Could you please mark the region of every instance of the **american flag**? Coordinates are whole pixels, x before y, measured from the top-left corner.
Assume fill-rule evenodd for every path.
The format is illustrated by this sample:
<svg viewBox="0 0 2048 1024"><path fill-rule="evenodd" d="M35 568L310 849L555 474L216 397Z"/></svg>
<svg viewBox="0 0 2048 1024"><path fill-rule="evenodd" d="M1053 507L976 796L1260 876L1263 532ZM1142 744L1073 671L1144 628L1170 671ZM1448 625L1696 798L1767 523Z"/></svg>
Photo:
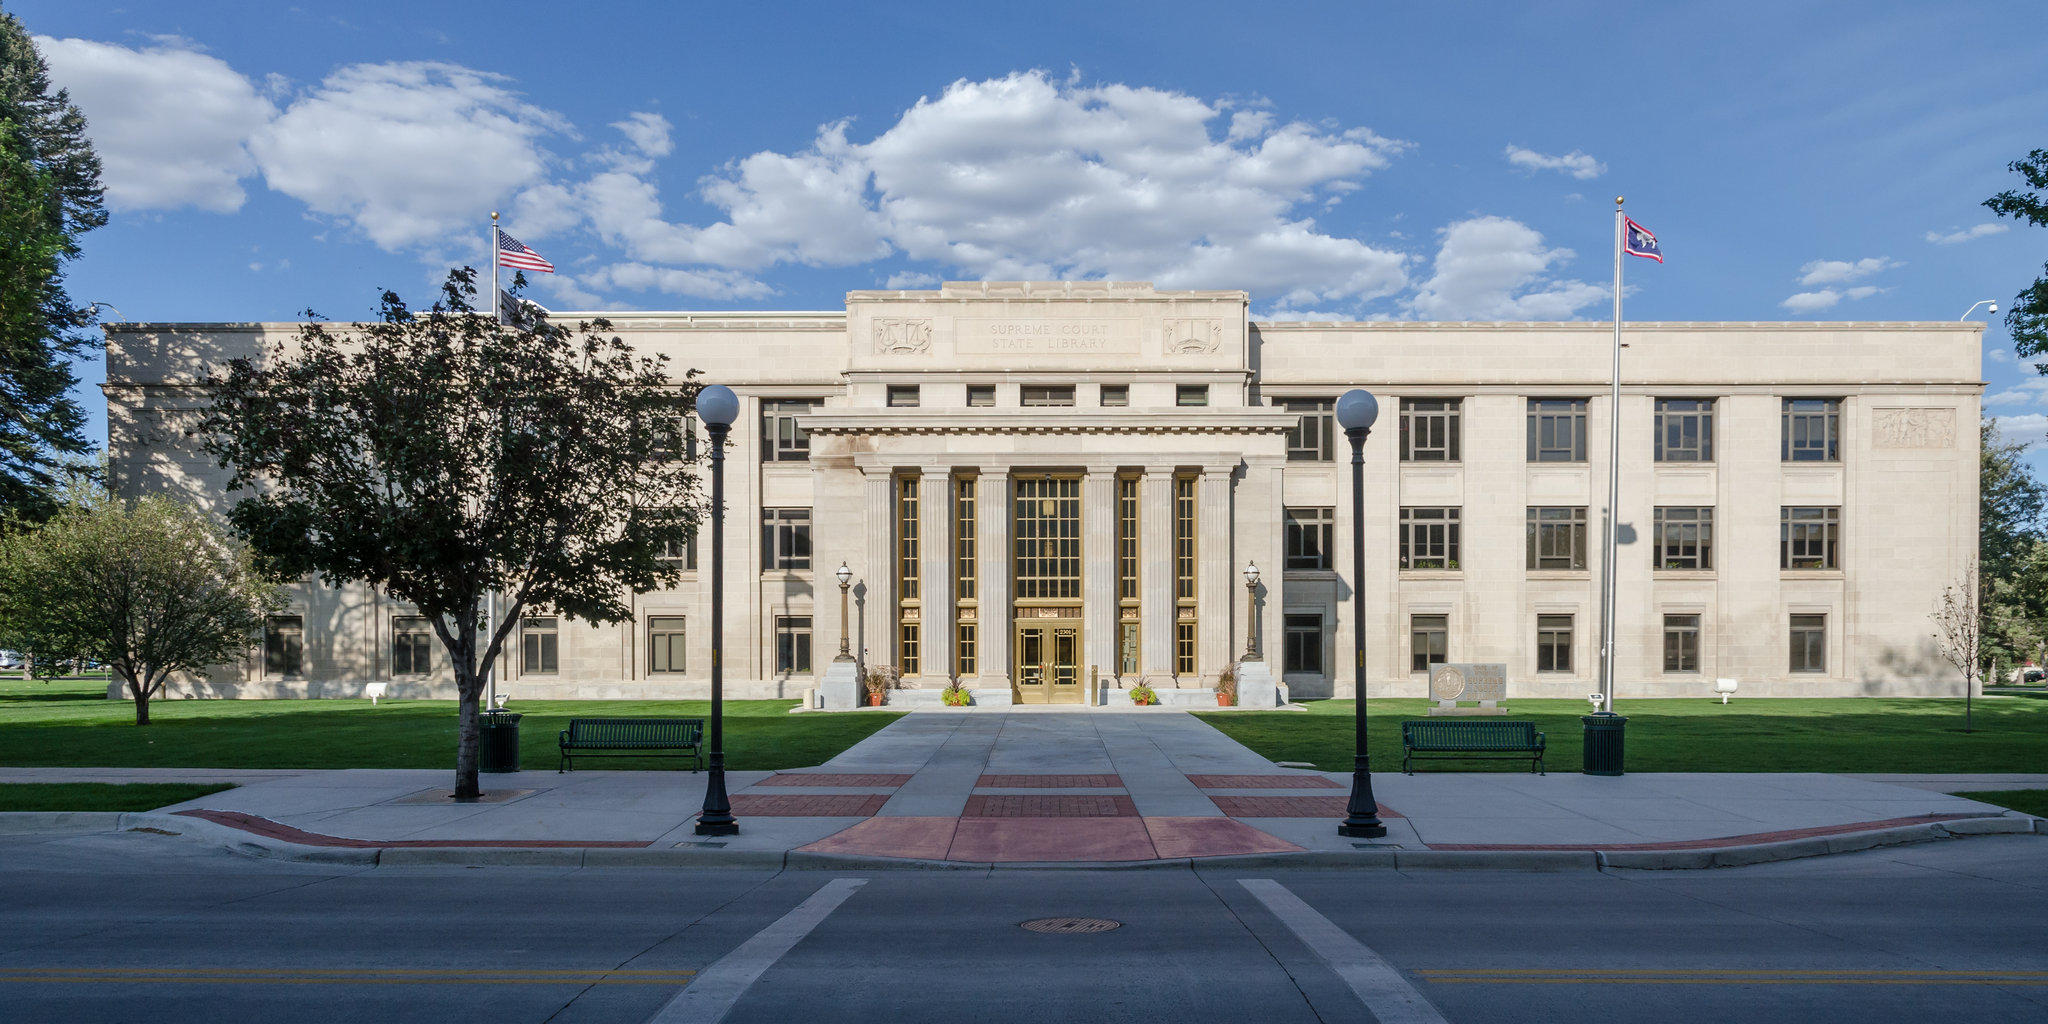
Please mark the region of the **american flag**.
<svg viewBox="0 0 2048 1024"><path fill-rule="evenodd" d="M508 234L501 231L498 234L498 246L497 261L499 265L517 269L550 273L554 272L554 266L539 254Z"/></svg>

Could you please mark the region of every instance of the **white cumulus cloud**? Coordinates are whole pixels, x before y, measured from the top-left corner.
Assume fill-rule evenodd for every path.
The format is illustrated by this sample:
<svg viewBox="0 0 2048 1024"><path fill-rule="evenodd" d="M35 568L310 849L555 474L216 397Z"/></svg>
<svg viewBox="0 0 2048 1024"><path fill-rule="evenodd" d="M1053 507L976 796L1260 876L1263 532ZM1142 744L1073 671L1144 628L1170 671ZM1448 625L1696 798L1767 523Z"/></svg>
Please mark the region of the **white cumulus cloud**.
<svg viewBox="0 0 2048 1024"><path fill-rule="evenodd" d="M1930 231L1924 236L1928 242L1940 245L1953 245L2009 231L2009 225L1997 222L1986 222L1967 228L1944 232Z"/></svg>
<svg viewBox="0 0 2048 1024"><path fill-rule="evenodd" d="M1843 284L1862 279L1883 271L1901 266L1901 262L1885 257L1871 257L1853 261L1831 260L1819 260L1811 261L1802 266L1798 284L1809 286Z"/></svg>
<svg viewBox="0 0 2048 1024"><path fill-rule="evenodd" d="M1590 155L1576 149L1564 155L1550 155L1510 144L1505 149L1504 155L1511 166L1531 173L1541 170L1557 171L1568 174L1575 179L1586 180L1598 177L1606 172L1607 167Z"/></svg>
<svg viewBox="0 0 2048 1024"><path fill-rule="evenodd" d="M1455 223L1443 229L1441 246L1433 264L1433 273L1403 305L1411 316L1429 320L1568 320L1582 308L1612 296L1607 287L1553 277L1553 268L1569 262L1576 255L1569 249L1544 247L1541 234L1516 220L1495 216L1483 216Z"/></svg>
<svg viewBox="0 0 2048 1024"><path fill-rule="evenodd" d="M83 39L44 37L35 40L56 86L66 89L88 120L87 134L101 159L108 206L115 210L161 210L189 206L220 213L237 211L247 199L241 181L256 169L246 139L277 112L250 80L218 58L201 53L186 41L166 39L157 47L140 50Z"/></svg>
<svg viewBox="0 0 2048 1024"><path fill-rule="evenodd" d="M660 114L649 112L636 112L619 122L614 122L611 126L620 130L639 151L649 157L662 157L672 152L671 123Z"/></svg>

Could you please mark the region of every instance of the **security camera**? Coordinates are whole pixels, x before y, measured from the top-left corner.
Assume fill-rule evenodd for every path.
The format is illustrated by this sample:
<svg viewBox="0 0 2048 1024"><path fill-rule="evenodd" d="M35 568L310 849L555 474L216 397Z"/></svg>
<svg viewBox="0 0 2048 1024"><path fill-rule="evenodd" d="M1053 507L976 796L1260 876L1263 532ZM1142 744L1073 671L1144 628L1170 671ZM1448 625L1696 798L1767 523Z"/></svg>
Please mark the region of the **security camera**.
<svg viewBox="0 0 2048 1024"><path fill-rule="evenodd" d="M1988 314L1996 314L1998 310L1996 303L1988 304L1987 311Z"/></svg>

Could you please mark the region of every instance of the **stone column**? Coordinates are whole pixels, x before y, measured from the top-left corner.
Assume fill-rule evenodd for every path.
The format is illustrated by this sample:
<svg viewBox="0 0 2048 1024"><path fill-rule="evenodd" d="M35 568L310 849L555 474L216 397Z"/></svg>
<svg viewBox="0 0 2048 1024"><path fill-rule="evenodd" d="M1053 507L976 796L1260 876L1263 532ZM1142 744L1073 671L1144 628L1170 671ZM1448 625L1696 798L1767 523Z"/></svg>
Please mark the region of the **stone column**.
<svg viewBox="0 0 2048 1024"><path fill-rule="evenodd" d="M1173 646L1175 615L1173 568L1173 466L1148 466L1140 482L1139 505L1140 555L1141 679L1150 686L1173 686Z"/></svg>
<svg viewBox="0 0 2048 1024"><path fill-rule="evenodd" d="M1234 558L1232 540L1231 490L1234 465L1213 465L1205 467L1198 481L1196 530L1198 631L1196 680L1183 680L1184 685L1205 686L1241 654L1245 633L1244 589L1238 572L1242 567L1242 552ZM1259 553L1261 574L1270 574L1277 580L1280 567L1266 565L1264 552Z"/></svg>
<svg viewBox="0 0 2048 1024"><path fill-rule="evenodd" d="M952 516L950 472L941 467L926 467L922 472L919 485L919 564L921 628L920 633L920 676L926 688L942 688L953 673L954 630L953 567L951 557Z"/></svg>
<svg viewBox="0 0 2048 1024"><path fill-rule="evenodd" d="M1014 574L1011 552L1012 509L1010 479L1007 465L983 465L977 478L977 574L979 582L978 633L979 644L978 689L1011 691L1013 626L1012 613Z"/></svg>
<svg viewBox="0 0 2048 1024"><path fill-rule="evenodd" d="M1084 614L1084 663L1080 670L1084 682L1090 678L1090 669L1097 669L1100 679L1114 676L1118 614L1116 595L1117 564L1115 542L1115 472L1109 468L1090 468L1083 479L1081 492L1083 541L1082 547ZM1096 704L1100 695L1090 690L1086 702Z"/></svg>
<svg viewBox="0 0 2048 1024"><path fill-rule="evenodd" d="M887 467L870 467L865 470L866 524L866 564L855 567L855 597L859 602L852 613L856 619L854 654L864 668L894 664L894 632L896 617L894 590L895 569L894 480Z"/></svg>

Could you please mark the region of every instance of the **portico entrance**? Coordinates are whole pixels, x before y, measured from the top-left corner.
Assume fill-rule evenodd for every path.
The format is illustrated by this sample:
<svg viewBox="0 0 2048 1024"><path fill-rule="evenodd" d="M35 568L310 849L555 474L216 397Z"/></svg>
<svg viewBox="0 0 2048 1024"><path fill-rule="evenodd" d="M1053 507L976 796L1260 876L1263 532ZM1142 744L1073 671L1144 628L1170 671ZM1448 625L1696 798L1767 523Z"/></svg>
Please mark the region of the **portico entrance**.
<svg viewBox="0 0 2048 1024"><path fill-rule="evenodd" d="M1016 628L1015 701L1022 704L1076 704L1085 702L1085 690L1080 669L1082 626L1078 608L1020 608Z"/></svg>

